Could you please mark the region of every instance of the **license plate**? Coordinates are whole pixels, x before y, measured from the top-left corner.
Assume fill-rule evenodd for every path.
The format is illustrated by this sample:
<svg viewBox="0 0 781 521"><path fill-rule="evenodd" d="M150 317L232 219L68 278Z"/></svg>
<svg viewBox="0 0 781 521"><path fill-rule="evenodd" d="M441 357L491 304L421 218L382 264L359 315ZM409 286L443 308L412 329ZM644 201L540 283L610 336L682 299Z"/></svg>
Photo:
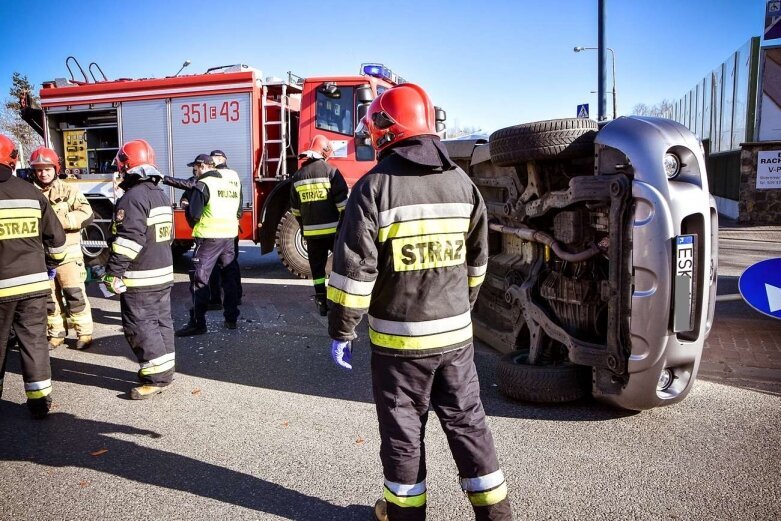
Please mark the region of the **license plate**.
<svg viewBox="0 0 781 521"><path fill-rule="evenodd" d="M696 237L692 235L680 235L675 238L674 258L675 262L675 268L673 314L673 331L677 333L694 330L694 297L693 292L695 285L696 261Z"/></svg>

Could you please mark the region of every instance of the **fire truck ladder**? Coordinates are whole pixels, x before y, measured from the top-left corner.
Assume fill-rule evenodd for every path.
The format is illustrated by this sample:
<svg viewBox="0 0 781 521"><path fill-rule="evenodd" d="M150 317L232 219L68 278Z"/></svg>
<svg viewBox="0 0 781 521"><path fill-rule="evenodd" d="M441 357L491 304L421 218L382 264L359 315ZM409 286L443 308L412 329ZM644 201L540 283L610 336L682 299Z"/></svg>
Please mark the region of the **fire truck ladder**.
<svg viewBox="0 0 781 521"><path fill-rule="evenodd" d="M272 178L272 171L275 179L287 177L287 150L290 146L288 129L290 115L287 92L287 85L283 82L281 89L280 101L274 101L269 99L268 85L264 85L262 89L262 112L264 119L262 130L263 148L262 161L260 176L261 180ZM279 151L278 157L269 150L276 147ZM275 135L275 139L269 139L269 134ZM276 127L277 132L268 132Z"/></svg>

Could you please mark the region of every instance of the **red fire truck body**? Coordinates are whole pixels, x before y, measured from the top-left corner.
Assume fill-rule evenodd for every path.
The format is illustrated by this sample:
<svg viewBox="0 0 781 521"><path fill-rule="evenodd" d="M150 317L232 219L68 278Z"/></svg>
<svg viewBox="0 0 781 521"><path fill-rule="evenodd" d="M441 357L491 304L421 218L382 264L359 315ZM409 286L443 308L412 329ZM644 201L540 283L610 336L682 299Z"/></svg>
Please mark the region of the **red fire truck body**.
<svg viewBox="0 0 781 521"><path fill-rule="evenodd" d="M353 137L356 125L371 100L387 88L404 81L379 64L362 65L361 75L301 79L289 73L287 79L268 77L263 80L261 71L242 65L215 68L201 74L153 79L127 79L87 82L60 79L45 83L40 92L41 111L26 119L43 134L45 143L62 157L64 173L87 195L96 213L95 224L84 232L84 251L94 265L103 262L107 255L105 243L118 192L112 162L121 143L136 139L145 139L155 148L157 165L162 174L182 178L193 176L188 164L199 154L218 149L226 153L229 166L241 177L244 199L240 237L259 243L264 254L277 247L284 263L298 276L308 276L306 249L296 222L289 215L289 179L298 167L298 153L304 150L314 134L323 134L331 140L335 150L331 163L341 171L350 186L376 163L372 146ZM184 251L192 245L192 235L179 202L181 194L170 188L171 203L175 210L175 250Z"/></svg>

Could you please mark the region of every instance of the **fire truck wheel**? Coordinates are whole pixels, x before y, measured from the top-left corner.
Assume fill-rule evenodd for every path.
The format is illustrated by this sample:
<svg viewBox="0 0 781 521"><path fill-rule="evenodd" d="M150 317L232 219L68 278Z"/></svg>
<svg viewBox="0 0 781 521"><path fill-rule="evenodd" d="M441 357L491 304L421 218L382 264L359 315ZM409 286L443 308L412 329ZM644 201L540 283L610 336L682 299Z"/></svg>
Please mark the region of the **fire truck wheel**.
<svg viewBox="0 0 781 521"><path fill-rule="evenodd" d="M503 128L490 135L489 148L492 162L499 166L510 166L532 160L561 159L571 159L590 156L594 150L594 139L598 129L597 122L591 119L567 118L529 123Z"/></svg>
<svg viewBox="0 0 781 521"><path fill-rule="evenodd" d="M183 255L189 251L195 244L194 240L174 240L171 245L172 252L173 258L179 257Z"/></svg>
<svg viewBox="0 0 781 521"><path fill-rule="evenodd" d="M276 246L278 254L282 262L291 273L301 278L311 278L311 270L309 264L306 244L297 221L289 210L283 216L277 227L276 238ZM326 267L326 273L330 274L332 266L332 255L329 254L329 258Z"/></svg>
<svg viewBox="0 0 781 521"><path fill-rule="evenodd" d="M528 350L522 350L509 353L502 357L497 367L498 387L500 392L511 399L528 402L545 403L561 403L573 401L589 396L589 373L588 368L567 362L548 365L528 365Z"/></svg>

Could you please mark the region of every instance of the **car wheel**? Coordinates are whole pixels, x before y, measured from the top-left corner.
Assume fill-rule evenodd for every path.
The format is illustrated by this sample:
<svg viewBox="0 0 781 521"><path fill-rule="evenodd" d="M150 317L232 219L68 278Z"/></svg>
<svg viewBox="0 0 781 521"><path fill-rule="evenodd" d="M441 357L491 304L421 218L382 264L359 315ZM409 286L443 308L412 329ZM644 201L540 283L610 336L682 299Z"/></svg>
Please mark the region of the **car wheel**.
<svg viewBox="0 0 781 521"><path fill-rule="evenodd" d="M283 216L277 227L276 238L276 246L278 254L282 262L289 271L298 277L306 279L311 277L311 271L308 259L307 245L297 221L289 210ZM330 275L333 257L330 254L328 260L326 267L326 273Z"/></svg>
<svg viewBox="0 0 781 521"><path fill-rule="evenodd" d="M598 122L588 119L568 118L535 122L508 127L495 131L489 138L489 149L492 162L499 166L509 166L532 160L561 159L572 159L591 156L594 151L594 139L598 130Z"/></svg>
<svg viewBox="0 0 781 521"><path fill-rule="evenodd" d="M512 352L502 357L497 368L498 386L501 393L510 398L521 401L541 403L560 403L574 401L585 397L590 394L588 385L590 372L588 368L565 362L547 365L528 365L528 350L521 350Z"/></svg>

